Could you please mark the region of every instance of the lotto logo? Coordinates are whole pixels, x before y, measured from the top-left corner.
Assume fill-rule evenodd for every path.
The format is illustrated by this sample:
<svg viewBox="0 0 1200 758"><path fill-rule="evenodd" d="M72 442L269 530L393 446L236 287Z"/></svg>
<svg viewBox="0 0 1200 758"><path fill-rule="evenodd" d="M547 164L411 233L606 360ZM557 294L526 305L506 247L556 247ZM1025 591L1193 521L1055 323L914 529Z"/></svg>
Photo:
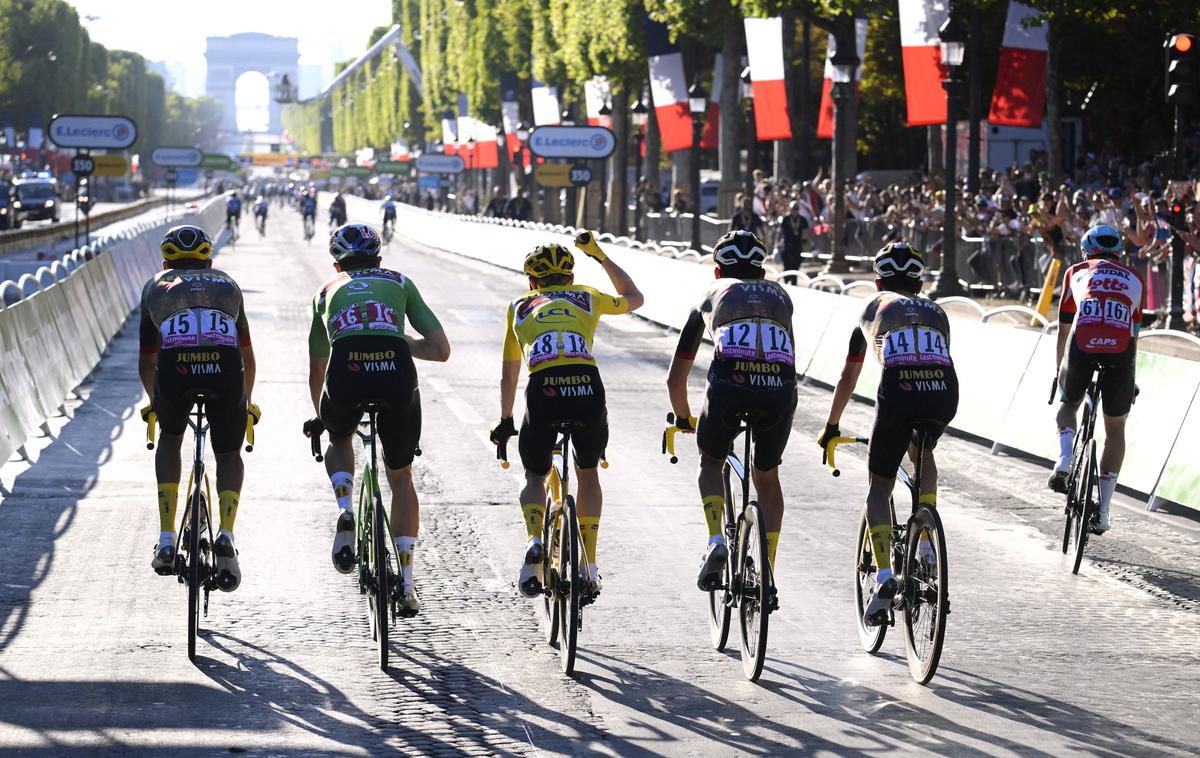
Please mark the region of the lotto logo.
<svg viewBox="0 0 1200 758"><path fill-rule="evenodd" d="M1116 278L1111 277L1097 277L1090 282L1090 288L1106 291L1126 291L1130 289L1129 284Z"/></svg>

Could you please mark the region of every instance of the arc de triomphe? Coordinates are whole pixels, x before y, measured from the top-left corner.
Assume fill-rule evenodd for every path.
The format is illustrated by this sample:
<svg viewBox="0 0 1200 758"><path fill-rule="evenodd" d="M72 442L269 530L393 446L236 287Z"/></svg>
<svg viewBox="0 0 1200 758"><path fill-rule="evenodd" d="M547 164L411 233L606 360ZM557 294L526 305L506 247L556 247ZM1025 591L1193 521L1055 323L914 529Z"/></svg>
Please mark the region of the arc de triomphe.
<svg viewBox="0 0 1200 758"><path fill-rule="evenodd" d="M298 39L289 37L277 37L260 33L240 33L225 37L208 37L206 55L207 63L206 94L220 101L224 108L222 129L232 132L237 132L236 81L245 72L260 72L270 81L272 98L269 105L269 133L279 133L282 129L280 118L281 105L274 100L275 90L282 75L287 74L293 84L298 83Z"/></svg>

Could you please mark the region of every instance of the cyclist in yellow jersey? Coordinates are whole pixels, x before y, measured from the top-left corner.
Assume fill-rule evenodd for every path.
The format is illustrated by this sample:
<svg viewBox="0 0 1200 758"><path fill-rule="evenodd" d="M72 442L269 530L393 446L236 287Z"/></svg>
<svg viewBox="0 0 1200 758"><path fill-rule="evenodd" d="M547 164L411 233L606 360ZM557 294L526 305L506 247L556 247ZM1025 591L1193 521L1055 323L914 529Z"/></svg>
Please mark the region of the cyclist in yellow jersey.
<svg viewBox="0 0 1200 758"><path fill-rule="evenodd" d="M525 597L535 597L542 591L536 572L545 552L540 538L546 498L545 480L551 468L555 421L572 420L584 425L572 433L578 484L577 510L590 572L600 590L595 553L603 498L596 467L609 439L604 389L591 345L600 316L635 311L645 299L626 272L604 254L589 231L575 237L575 246L601 264L616 290L615 297L573 282L574 257L566 247L555 244L537 246L525 259L524 271L529 278L530 291L514 300L507 308L503 349L501 389L501 420L491 431L491 440L500 445L517 433L513 420L513 410L522 363L528 371L525 415L520 432L519 447L526 480L520 495L528 541L520 572L519 589Z"/></svg>

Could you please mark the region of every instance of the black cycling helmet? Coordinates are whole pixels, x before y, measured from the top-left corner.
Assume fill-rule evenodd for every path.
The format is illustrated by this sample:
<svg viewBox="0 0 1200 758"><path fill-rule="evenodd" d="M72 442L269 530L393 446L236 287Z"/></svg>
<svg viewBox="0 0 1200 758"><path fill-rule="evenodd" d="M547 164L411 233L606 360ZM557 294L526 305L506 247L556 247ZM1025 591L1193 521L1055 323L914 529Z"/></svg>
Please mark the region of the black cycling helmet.
<svg viewBox="0 0 1200 758"><path fill-rule="evenodd" d="M202 261L210 259L213 253L213 248L211 240L204 230L197 226L191 225L179 225L168 230L160 244L160 252L166 261L195 260Z"/></svg>
<svg viewBox="0 0 1200 758"><path fill-rule="evenodd" d="M717 241L714 247L713 257L722 273L734 273L739 275L762 276L764 265L767 255L763 241L749 230L737 230L728 232Z"/></svg>
<svg viewBox="0 0 1200 758"><path fill-rule="evenodd" d="M886 279L896 276L905 277L915 281L920 280L925 268L924 255L920 250L904 242L893 242L884 246L876 255L873 261L873 269L879 278Z"/></svg>
<svg viewBox="0 0 1200 758"><path fill-rule="evenodd" d="M338 227L331 235L329 245L330 253L338 264L356 258L372 258L380 256L381 240L377 232L370 225L355 223L350 223Z"/></svg>

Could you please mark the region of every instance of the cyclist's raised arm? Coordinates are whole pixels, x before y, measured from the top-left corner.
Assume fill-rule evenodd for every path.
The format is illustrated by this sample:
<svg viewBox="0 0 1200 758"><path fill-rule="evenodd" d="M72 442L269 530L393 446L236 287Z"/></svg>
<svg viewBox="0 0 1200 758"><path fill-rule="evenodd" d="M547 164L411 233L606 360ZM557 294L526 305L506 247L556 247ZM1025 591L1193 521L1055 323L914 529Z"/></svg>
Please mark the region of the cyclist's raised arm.
<svg viewBox="0 0 1200 758"><path fill-rule="evenodd" d="M635 311L644 304L644 297L631 278L622 268L603 252L592 233L585 231L576 235L574 242L576 247L601 265L604 269L619 296L625 299L627 306L627 312Z"/></svg>
<svg viewBox="0 0 1200 758"><path fill-rule="evenodd" d="M856 327L850 338L848 353L841 376L835 388L827 424L835 427L839 425L841 416L851 397L861 374L866 351L866 339L861 329Z"/></svg>
<svg viewBox="0 0 1200 758"><path fill-rule="evenodd" d="M699 310L693 310L681 332L679 341L671 362L667 380L668 393L672 409L677 418L686 420L692 417L687 392L687 381L703 336L704 322Z"/></svg>

